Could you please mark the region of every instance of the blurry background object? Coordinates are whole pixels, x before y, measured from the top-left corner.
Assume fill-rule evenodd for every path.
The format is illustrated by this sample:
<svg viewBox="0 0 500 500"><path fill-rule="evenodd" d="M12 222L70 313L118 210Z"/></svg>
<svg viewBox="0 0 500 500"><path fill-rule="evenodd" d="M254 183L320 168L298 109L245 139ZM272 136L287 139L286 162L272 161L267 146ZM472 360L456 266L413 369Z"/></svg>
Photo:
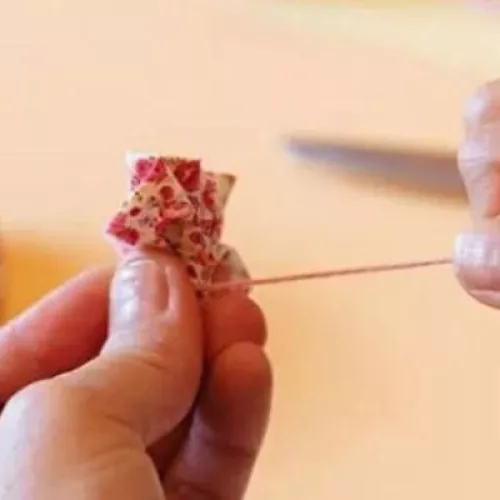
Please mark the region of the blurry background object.
<svg viewBox="0 0 500 500"><path fill-rule="evenodd" d="M291 0L290 3L303 4L321 4L336 7L342 6L364 8L375 8L390 7L395 8L418 7L438 7L449 6L457 3L457 0Z"/></svg>
<svg viewBox="0 0 500 500"><path fill-rule="evenodd" d="M457 168L456 156L453 151L433 151L422 149L415 149L393 146L362 144L354 142L346 142L296 136L286 141L287 150L301 158L320 164L327 165L340 171L349 173L354 176L377 178L387 183L431 193L446 196L458 197L465 201L465 190Z"/></svg>
<svg viewBox="0 0 500 500"><path fill-rule="evenodd" d="M468 0L469 5L473 7L479 8L484 10L487 12L493 12L497 13L500 12L500 1L498 0Z"/></svg>
<svg viewBox="0 0 500 500"><path fill-rule="evenodd" d="M393 49L457 72L472 71L487 80L500 74L500 60L489 61L486 56L498 42L498 17L490 14L497 12L500 0L475 3L470 0L331 0L255 0L255 7L249 11L284 29L293 30L314 38L321 38L326 44L339 37L357 42L372 44L382 50Z"/></svg>

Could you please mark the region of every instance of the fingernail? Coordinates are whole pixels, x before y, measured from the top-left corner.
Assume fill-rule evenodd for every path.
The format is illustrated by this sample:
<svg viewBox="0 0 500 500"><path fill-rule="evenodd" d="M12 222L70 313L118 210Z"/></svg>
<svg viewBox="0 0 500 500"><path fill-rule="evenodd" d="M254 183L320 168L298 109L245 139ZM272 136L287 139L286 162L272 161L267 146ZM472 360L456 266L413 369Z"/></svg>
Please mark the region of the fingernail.
<svg viewBox="0 0 500 500"><path fill-rule="evenodd" d="M500 234L493 232L472 232L468 233L464 233L458 236L455 243L454 260L456 272L459 279L468 292L481 302L493 305L497 303L500 305Z"/></svg>
<svg viewBox="0 0 500 500"><path fill-rule="evenodd" d="M111 291L110 324L110 330L117 329L130 328L149 321L167 311L169 293L167 275L165 268L160 261L145 255L136 255L125 260L118 268L113 279Z"/></svg>
<svg viewBox="0 0 500 500"><path fill-rule="evenodd" d="M455 247L455 261L459 266L474 267L485 267L492 268L500 267L500 235L493 233L477 233L472 232L461 234L457 237Z"/></svg>

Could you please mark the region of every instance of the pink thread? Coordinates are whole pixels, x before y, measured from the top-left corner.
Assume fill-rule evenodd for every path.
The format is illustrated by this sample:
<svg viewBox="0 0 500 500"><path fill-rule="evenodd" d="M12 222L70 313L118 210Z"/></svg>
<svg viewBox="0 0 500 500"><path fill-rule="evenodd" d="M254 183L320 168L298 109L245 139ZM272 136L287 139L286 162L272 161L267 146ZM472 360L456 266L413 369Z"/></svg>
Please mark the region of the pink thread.
<svg viewBox="0 0 500 500"><path fill-rule="evenodd" d="M439 259L401 263L336 269L313 272L270 277L258 279L238 280L213 284L208 286L206 290L210 292L224 291L238 289L247 289L256 286L320 279L353 275L366 274L404 270L451 264L453 259L447 258Z"/></svg>

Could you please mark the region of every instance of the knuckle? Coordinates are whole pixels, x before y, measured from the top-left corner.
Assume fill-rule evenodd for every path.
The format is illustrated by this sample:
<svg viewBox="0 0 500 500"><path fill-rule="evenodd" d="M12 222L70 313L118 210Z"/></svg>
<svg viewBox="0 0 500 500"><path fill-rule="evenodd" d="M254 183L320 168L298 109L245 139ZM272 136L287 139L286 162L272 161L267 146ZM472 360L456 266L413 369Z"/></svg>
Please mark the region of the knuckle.
<svg viewBox="0 0 500 500"><path fill-rule="evenodd" d="M472 145L470 141L463 141L459 146L457 154L458 166L461 172L465 175L471 169L475 170L480 165L487 163L486 158Z"/></svg>
<svg viewBox="0 0 500 500"><path fill-rule="evenodd" d="M470 196L475 193L486 184L488 183L494 168L494 164L485 158L464 156L465 157L460 158L458 163L460 172L466 188Z"/></svg>
<svg viewBox="0 0 500 500"><path fill-rule="evenodd" d="M472 153L465 148L465 152L459 155L459 168L468 196L471 209L476 216L492 218L497 216L500 210L500 158L487 152L479 153Z"/></svg>
<svg viewBox="0 0 500 500"><path fill-rule="evenodd" d="M8 401L5 407L5 415L9 415L21 420L34 416L47 413L48 411L53 412L58 405L57 403L60 398L60 393L59 384L52 380L46 380L37 382L28 386L17 393Z"/></svg>
<svg viewBox="0 0 500 500"><path fill-rule="evenodd" d="M495 151L493 151L485 144L480 141L474 140L465 140L459 147L457 156L459 169L466 180L489 173L493 169L497 168L500 158L497 158Z"/></svg>
<svg viewBox="0 0 500 500"><path fill-rule="evenodd" d="M72 386L66 383L63 379L56 378L54 379L38 381L28 386L17 393L8 401L4 411L10 414L14 414L19 418L36 418L41 415L49 417L67 417L85 411L88 406L89 402L85 391L74 390Z"/></svg>
<svg viewBox="0 0 500 500"><path fill-rule="evenodd" d="M484 84L476 90L466 102L464 113L465 119L468 125L475 126L491 122L500 119L500 79L498 79Z"/></svg>

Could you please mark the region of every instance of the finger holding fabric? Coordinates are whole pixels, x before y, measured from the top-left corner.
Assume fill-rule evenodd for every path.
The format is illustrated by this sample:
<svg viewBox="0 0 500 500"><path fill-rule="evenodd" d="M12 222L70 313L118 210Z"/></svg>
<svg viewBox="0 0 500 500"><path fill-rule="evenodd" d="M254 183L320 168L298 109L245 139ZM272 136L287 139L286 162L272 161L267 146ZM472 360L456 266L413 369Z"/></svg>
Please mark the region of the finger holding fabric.
<svg viewBox="0 0 500 500"><path fill-rule="evenodd" d="M263 349L265 330L262 313L250 299L240 294L231 294L205 302L202 308L181 265L170 258L149 253L128 258L118 269L111 286L109 335L98 357L70 371L21 390L8 404L0 422L0 495L13 499L77 498L84 490L86 500L118 496L123 499L148 498L164 499L164 491L170 492L168 498L192 498L194 494L209 493L223 499L241 498L246 488L266 430L270 409L271 377L269 363ZM30 329L43 328L44 315L38 317L31 311ZM203 362L201 324L208 349ZM208 368L201 380L201 362ZM64 318L69 310L63 309L58 311ZM60 304L67 304L59 291ZM28 325L22 317L19 324ZM227 315L227 307L235 313Z"/></svg>
<svg viewBox="0 0 500 500"><path fill-rule="evenodd" d="M85 491L85 498L164 498L165 490L172 499L208 494L223 499L242 498L266 430L270 408L271 370L263 348L266 330L261 311L243 291L209 295L206 285L220 280L247 277L246 269L235 250L221 243L222 215L234 178L203 172L198 161L140 155L132 160L131 196L111 222L108 232L118 240L122 256L126 256L116 271L109 288L109 276L104 291L110 289L110 306L103 306L103 293L95 307L87 296L86 309L78 310L78 318L102 318L98 325L83 322L92 332L90 346L83 353L76 349L73 356L51 368L17 376L16 383L5 383L6 408L0 419L0 494L13 499L76 498ZM70 286L48 301L42 319L52 313L60 332L73 324L59 321L81 302L67 300ZM27 328L48 332L53 330L37 323L31 315L31 321L22 318L9 326L10 350L11 356ZM38 357L38 365L47 363L47 357Z"/></svg>
<svg viewBox="0 0 500 500"><path fill-rule="evenodd" d="M163 498L163 489L152 460L145 452L147 446L174 429L190 410L197 394L200 382L202 361L201 317L198 302L182 266L166 257L157 258L144 255L128 260L117 269L111 288L109 335L99 356L71 371L29 386L9 400L0 421L0 496L14 499L77 498L85 491L85 498Z"/></svg>

